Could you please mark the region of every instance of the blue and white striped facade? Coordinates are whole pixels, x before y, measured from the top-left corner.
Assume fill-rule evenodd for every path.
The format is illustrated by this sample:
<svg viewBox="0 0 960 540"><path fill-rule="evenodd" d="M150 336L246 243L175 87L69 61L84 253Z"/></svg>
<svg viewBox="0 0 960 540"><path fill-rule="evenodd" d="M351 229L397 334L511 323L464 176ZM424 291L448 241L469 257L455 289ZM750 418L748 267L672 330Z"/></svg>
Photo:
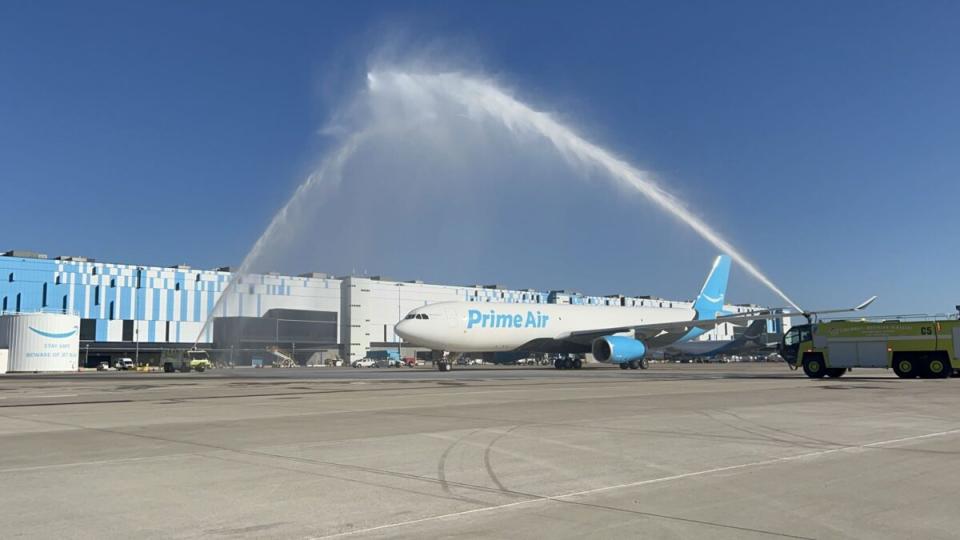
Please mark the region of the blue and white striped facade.
<svg viewBox="0 0 960 540"><path fill-rule="evenodd" d="M77 314L83 319L95 320L94 342L122 342L124 321L133 321L135 339L140 342L189 344L212 341L212 325L202 332L205 323L230 281L232 274L225 271L192 269L184 266L171 268L81 261L2 256L0 260L0 311L11 312L53 311ZM319 310L340 313L340 279L270 275L253 275L244 277L216 309L215 316L261 316L272 308Z"/></svg>

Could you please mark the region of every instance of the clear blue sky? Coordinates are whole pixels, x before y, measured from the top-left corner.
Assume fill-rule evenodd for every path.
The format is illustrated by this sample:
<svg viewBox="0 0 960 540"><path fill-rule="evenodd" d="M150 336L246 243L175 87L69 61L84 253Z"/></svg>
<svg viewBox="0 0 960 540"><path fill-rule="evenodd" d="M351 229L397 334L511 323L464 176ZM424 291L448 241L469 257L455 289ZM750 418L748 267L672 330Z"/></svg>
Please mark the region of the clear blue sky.
<svg viewBox="0 0 960 540"><path fill-rule="evenodd" d="M3 213L0 247L92 256L101 260L149 264L186 262L202 268L237 263L325 148L319 129L326 123L345 83L390 34L440 47L448 56L505 79L536 103L573 119L587 133L657 176L742 249L806 308L842 304L880 293L880 312L947 311L960 302L960 64L960 3L954 2L526 2L6 2L0 3L0 181ZM691 296L713 251L701 243L690 256L654 261L645 255L644 243L658 241L642 230L628 239L611 223L611 233L571 247L589 253L612 253L621 271L588 281L589 268L572 263L570 275L555 267L541 283L497 265L474 269L475 279L525 287L570 287L597 294L618 291ZM731 285L731 300L775 303L773 298L740 273ZM434 275L412 260L390 274L464 280L465 275Z"/></svg>

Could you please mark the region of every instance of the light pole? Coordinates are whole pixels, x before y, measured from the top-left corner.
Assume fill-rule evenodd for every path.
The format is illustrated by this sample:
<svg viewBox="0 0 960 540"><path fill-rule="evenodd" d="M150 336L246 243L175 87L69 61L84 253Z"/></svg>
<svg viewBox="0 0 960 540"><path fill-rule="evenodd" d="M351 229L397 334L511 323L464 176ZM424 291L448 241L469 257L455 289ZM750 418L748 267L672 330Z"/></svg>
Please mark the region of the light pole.
<svg viewBox="0 0 960 540"><path fill-rule="evenodd" d="M135 365L139 367L139 321L135 321L134 333L135 335Z"/></svg>
<svg viewBox="0 0 960 540"><path fill-rule="evenodd" d="M398 316L397 325L402 320L401 305L401 288L403 285L403 283L397 283L398 301L397 310L398 308ZM398 361L402 362L402 338L394 332L397 341L398 355Z"/></svg>

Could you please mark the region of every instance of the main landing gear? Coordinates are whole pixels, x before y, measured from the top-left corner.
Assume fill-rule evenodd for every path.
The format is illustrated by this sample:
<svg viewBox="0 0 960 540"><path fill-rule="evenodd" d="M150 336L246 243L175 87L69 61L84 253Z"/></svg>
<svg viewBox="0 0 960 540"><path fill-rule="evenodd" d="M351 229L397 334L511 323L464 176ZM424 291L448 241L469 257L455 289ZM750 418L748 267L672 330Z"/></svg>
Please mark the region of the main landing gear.
<svg viewBox="0 0 960 540"><path fill-rule="evenodd" d="M649 364L647 359L644 358L639 360L633 360L619 364L620 369L626 370L627 369L644 369L644 370L649 368Z"/></svg>
<svg viewBox="0 0 960 540"><path fill-rule="evenodd" d="M567 357L563 358L558 358L554 360L554 367L557 369L581 369L583 364L582 360L579 358L574 358Z"/></svg>

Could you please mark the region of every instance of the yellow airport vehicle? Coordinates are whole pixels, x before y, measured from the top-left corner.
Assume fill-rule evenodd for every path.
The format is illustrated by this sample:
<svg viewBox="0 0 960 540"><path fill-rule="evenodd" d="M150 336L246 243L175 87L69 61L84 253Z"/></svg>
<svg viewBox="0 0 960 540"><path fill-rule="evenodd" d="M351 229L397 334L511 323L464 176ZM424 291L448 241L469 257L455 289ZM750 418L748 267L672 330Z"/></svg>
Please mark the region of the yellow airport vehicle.
<svg viewBox="0 0 960 540"><path fill-rule="evenodd" d="M920 320L839 320L793 326L784 336L779 346L779 353L793 369L801 368L809 378L839 377L852 368L892 368L899 378L947 378L960 368L960 320L953 318L927 318Z"/></svg>
<svg viewBox="0 0 960 540"><path fill-rule="evenodd" d="M191 371L202 372L213 368L213 364L210 360L209 354L205 350L199 349L191 349L184 352L179 359L170 360L163 362L163 371L167 373L180 372L187 372Z"/></svg>
<svg viewBox="0 0 960 540"><path fill-rule="evenodd" d="M212 363L209 359L207 351L200 349L192 349L187 351L185 355L188 363L189 369L199 372L202 372L213 367Z"/></svg>

